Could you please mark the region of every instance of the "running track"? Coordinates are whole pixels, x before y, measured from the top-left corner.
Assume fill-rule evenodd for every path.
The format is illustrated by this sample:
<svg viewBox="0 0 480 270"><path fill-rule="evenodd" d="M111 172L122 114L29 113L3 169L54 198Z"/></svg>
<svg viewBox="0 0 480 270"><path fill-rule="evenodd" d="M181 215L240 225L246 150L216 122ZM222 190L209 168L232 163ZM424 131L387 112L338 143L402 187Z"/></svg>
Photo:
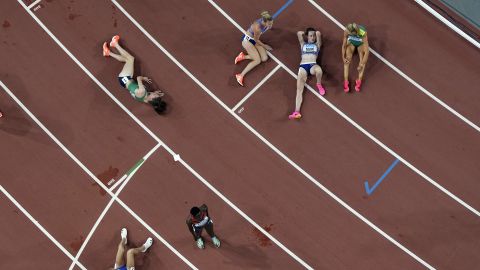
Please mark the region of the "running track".
<svg viewBox="0 0 480 270"><path fill-rule="evenodd" d="M41 1L33 13L70 53L70 57L17 1L2 1L1 56L3 60L0 78L6 88L0 91L0 105L7 117L1 119L2 175L2 195L2 242L19 244L2 246L2 268L23 269L41 265L49 269L104 269L112 266L121 227L129 227L130 243L138 244L155 232L156 243L148 255L140 258L139 269L219 268L224 269L411 269L474 269L479 263L478 175L479 132L436 102L373 55L369 59L363 92L345 95L340 88L341 69L339 52L341 29L319 11L312 1L296 1L280 14L273 30L263 37L274 49L272 58L246 77L247 88L238 88L231 76L244 66L233 67L233 57L238 53L240 33L233 23L245 28L261 9L278 10L285 2L275 1L223 1L142 1ZM323 1L318 4L343 24L353 19L368 26L372 48L424 88L478 126L480 90L470 85L479 75L478 51L413 3L362 1L348 3L348 10L336 1ZM118 32L122 37L122 44L135 55L139 72L151 76L168 95L171 111L161 118L120 91L115 76L122 65L99 54L102 42ZM321 63L326 73L327 101L306 92L301 122L285 120L293 106L295 79L287 70L297 71L298 59L295 32L310 25L322 30L324 41ZM191 205L206 202L210 207L223 248L196 250L183 222ZM109 179L118 179L144 156L149 157L130 179L112 192L106 191ZM371 186L397 157L401 161L369 197L362 184L367 179ZM267 76L266 80L245 102L238 103ZM38 223L33 223L20 209L25 209ZM72 257L78 258L78 266L72 265ZM181 155L176 163L171 154Z"/></svg>

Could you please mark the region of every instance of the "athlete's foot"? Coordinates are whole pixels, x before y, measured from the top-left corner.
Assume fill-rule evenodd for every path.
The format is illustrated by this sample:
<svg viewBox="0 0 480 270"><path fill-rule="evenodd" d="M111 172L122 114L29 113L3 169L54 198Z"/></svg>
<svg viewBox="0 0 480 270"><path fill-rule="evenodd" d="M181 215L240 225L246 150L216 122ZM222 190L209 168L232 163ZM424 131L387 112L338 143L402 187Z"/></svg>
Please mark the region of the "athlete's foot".
<svg viewBox="0 0 480 270"><path fill-rule="evenodd" d="M244 76L240 74L236 74L235 76L238 83L239 84L242 86L244 86L243 82L244 78Z"/></svg>
<svg viewBox="0 0 480 270"><path fill-rule="evenodd" d="M116 36L113 36L111 41L110 43L110 47L116 47L116 45L117 45L120 38L119 35L114 35Z"/></svg>
<svg viewBox="0 0 480 270"><path fill-rule="evenodd" d="M355 89L358 93L360 90L360 89L362 81L361 80L357 80L354 82L356 82L355 87Z"/></svg>
<svg viewBox="0 0 480 270"><path fill-rule="evenodd" d="M322 83L317 83L316 86L319 92L319 94L323 96L324 94L325 96L326 91L322 85L320 84Z"/></svg>
<svg viewBox="0 0 480 270"><path fill-rule="evenodd" d="M103 47L103 56L107 57L110 56L110 49L108 47L107 42L104 42Z"/></svg>
<svg viewBox="0 0 480 270"><path fill-rule="evenodd" d="M146 241L143 246L143 248L142 252L146 252L152 245L153 244L153 240L150 236Z"/></svg>
<svg viewBox="0 0 480 270"><path fill-rule="evenodd" d="M204 243L202 239L203 238L198 238L200 239L197 239L196 243L198 248L200 249L204 249L205 245L204 247Z"/></svg>
<svg viewBox="0 0 480 270"><path fill-rule="evenodd" d="M242 52L238 53L240 54L235 58L235 64L236 64L244 60L245 58L245 54Z"/></svg>
<svg viewBox="0 0 480 270"><path fill-rule="evenodd" d="M344 92L349 92L350 88L349 87L349 82L350 81L346 80L344 82Z"/></svg>
<svg viewBox="0 0 480 270"><path fill-rule="evenodd" d="M215 237L212 238L212 241L215 247L218 248L220 247L220 243L221 244L219 239L215 236Z"/></svg>
<svg viewBox="0 0 480 270"><path fill-rule="evenodd" d="M289 119L291 120L295 119L299 119L303 116L299 113L301 112L295 111L290 115L289 114Z"/></svg>
<svg viewBox="0 0 480 270"><path fill-rule="evenodd" d="M125 246L127 243L127 230L126 228L122 228L121 231L121 235L122 241L124 241Z"/></svg>

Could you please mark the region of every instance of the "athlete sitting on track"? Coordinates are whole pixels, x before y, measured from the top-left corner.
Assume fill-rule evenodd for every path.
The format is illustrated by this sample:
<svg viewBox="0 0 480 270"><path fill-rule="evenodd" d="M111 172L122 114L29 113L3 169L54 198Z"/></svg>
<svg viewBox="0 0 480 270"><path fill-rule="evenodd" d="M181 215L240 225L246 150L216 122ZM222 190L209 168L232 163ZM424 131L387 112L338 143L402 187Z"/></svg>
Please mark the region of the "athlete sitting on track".
<svg viewBox="0 0 480 270"><path fill-rule="evenodd" d="M235 64L236 64L246 59L252 60L244 69L241 73L235 75L237 81L241 86L245 85L243 83L244 77L247 73L262 62L267 61L268 57L266 50L271 51L272 49L269 45L265 44L260 40L260 36L268 30L272 28L273 24L273 19L268 11L263 11L260 18L254 21L249 28L245 33L242 38L242 44L243 48L248 52L246 56L242 51L235 59Z"/></svg>
<svg viewBox="0 0 480 270"><path fill-rule="evenodd" d="M124 255L127 243L127 229L123 228L121 231L121 240L119 244L115 263L114 270L135 270L135 266L134 257L141 252L145 252L151 247L153 243L153 239L149 237L143 245L139 247L135 248L128 249L126 256L126 264L125 262Z"/></svg>
<svg viewBox="0 0 480 270"><path fill-rule="evenodd" d="M349 70L349 66L352 59L352 56L356 48L358 48L359 60L359 64L357 68L359 73L358 78L355 82L355 89L357 92L361 90L360 89L364 73L366 63L367 63L369 52L369 47L367 33L366 29L362 26L355 23L350 23L352 24L348 24L344 32L342 48L342 56L344 64L344 91L349 93L349 83L348 78Z"/></svg>
<svg viewBox="0 0 480 270"><path fill-rule="evenodd" d="M148 92L145 87L143 80L151 85L152 81L149 77L137 76L136 83L133 79L134 69L134 57L122 48L119 44L120 37L117 35L112 38L112 40L109 45L113 48L117 49L120 55L111 52L106 41L103 45L103 55L106 57L110 56L121 62L125 63L122 70L118 76L119 81L121 86L127 89L134 98L138 101L151 104L158 114L162 114L165 110L167 104L162 99L164 93L158 90L153 92Z"/></svg>
<svg viewBox="0 0 480 270"><path fill-rule="evenodd" d="M189 230L193 236L198 248L202 249L206 248L205 247L203 239L201 235L204 227L211 238L213 243L216 248L220 247L220 241L214 233L213 228L213 222L209 215L207 206L204 204L199 207L191 207L190 214L187 219L186 223Z"/></svg>
<svg viewBox="0 0 480 270"><path fill-rule="evenodd" d="M323 72L320 66L316 62L318 55L320 51L321 43L321 33L312 28L307 28L305 32L301 31L297 32L297 36L300 43L301 53L301 60L297 80L297 90L295 107L295 111L290 115L289 114L289 119L297 119L301 118L300 110L303 99L303 93L305 84L308 76L312 75L316 76L316 86L321 96L325 95L325 90L321 83ZM305 42L305 34L307 37L307 42Z"/></svg>

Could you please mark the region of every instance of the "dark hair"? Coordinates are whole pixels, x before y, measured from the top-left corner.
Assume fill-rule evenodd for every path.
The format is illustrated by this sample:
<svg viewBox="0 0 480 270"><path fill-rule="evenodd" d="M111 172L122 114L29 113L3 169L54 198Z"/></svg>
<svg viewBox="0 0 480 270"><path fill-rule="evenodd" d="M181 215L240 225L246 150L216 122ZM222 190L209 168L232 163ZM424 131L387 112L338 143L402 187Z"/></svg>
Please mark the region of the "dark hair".
<svg viewBox="0 0 480 270"><path fill-rule="evenodd" d="M190 214L195 217L197 215L200 213L200 208L196 207L192 207L190 211Z"/></svg>
<svg viewBox="0 0 480 270"><path fill-rule="evenodd" d="M149 102L151 104L155 111L159 114L163 114L165 112L167 105L168 104L161 99L163 98L158 97L153 99Z"/></svg>
<svg viewBox="0 0 480 270"><path fill-rule="evenodd" d="M316 32L316 30L314 28L310 27L308 27L305 31L305 33L307 36L310 31Z"/></svg>

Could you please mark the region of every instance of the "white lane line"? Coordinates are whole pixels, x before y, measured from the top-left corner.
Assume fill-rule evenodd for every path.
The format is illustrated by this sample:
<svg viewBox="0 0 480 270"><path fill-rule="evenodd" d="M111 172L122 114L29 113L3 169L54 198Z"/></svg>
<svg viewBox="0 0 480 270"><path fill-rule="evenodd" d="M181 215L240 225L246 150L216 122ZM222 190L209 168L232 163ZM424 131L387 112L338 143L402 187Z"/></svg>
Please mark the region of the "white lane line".
<svg viewBox="0 0 480 270"><path fill-rule="evenodd" d="M143 33L160 49L180 68L191 78L204 89L206 87L200 82L164 48L133 18L117 1L111 0L122 13ZM208 187L233 209L243 217L248 217L247 221L249 222L257 228L261 228L261 227L236 206L222 194L211 185L209 184L206 186ZM274 237L264 230L263 229L264 234L275 243L282 249L299 263L308 269L314 269L308 265L305 261L296 255L277 240ZM206 182L199 174L195 172L194 175L205 184ZM232 115L235 115L225 104L221 103L223 107L227 109ZM183 161L179 155L176 159L176 161ZM185 166L187 163L181 163ZM193 173L193 169L190 171Z"/></svg>
<svg viewBox="0 0 480 270"><path fill-rule="evenodd" d="M401 161L405 165L418 174L428 182L434 186L464 207L474 213L475 215L480 216L480 212L468 204L445 188L436 182L431 178L407 161L398 154L392 150L357 123L349 117L324 97L320 95L310 86L307 84L304 86L311 91L315 95L328 106L356 128L373 141L393 156ZM234 25L243 33L242 28L226 13L214 2L212 0L208 0L212 5ZM269 52L267 52L271 58L279 64L293 77L297 80L297 75L279 60L275 56ZM340 25L337 21L336 23Z"/></svg>
<svg viewBox="0 0 480 270"><path fill-rule="evenodd" d="M1 185L0 184L0 189L3 194L19 209L20 209L25 216L41 231L44 235L60 249L67 257L71 259L74 265L77 265L82 269L86 270L86 268L69 252L43 227L20 203L18 203L14 197Z"/></svg>
<svg viewBox="0 0 480 270"><path fill-rule="evenodd" d="M248 94L231 109L231 111L236 111L238 108L240 106L252 95L271 77L280 67L281 69L281 65L277 65L274 69L261 80Z"/></svg>
<svg viewBox="0 0 480 270"><path fill-rule="evenodd" d="M405 252L430 269L434 269L434 268L380 229L347 204L325 187L280 151L234 112L214 94L201 82L172 55L155 39L132 17L114 0L111 0L147 37L168 57L194 81L221 106L255 135L292 166L304 175L308 179L317 186L352 213L376 231L394 244ZM303 265L309 265L299 258L293 257ZM288 249L288 253L297 256ZM212 5L216 6L216 4L209 0ZM276 60L280 65L284 66L282 63ZM271 239L269 234L264 234Z"/></svg>
<svg viewBox="0 0 480 270"><path fill-rule="evenodd" d="M471 43L476 47L480 49L480 43L464 32L455 25L449 21L432 8L427 4L424 2L420 0L414 0L415 2L425 9L435 17L438 19L458 34Z"/></svg>
<svg viewBox="0 0 480 270"><path fill-rule="evenodd" d="M127 179L122 185L111 199L99 217L90 231L76 255L74 259L78 261L80 257L90 240L97 228L98 227L115 200L115 198L119 197L119 196L121 192L128 182L129 180L141 166L137 166L129 175ZM159 143L152 149L143 157L144 162L142 164L162 145ZM68 270L72 270L75 265L73 262ZM116 183L118 184L120 181Z"/></svg>
<svg viewBox="0 0 480 270"><path fill-rule="evenodd" d="M10 96L30 117L61 149L88 175L104 190L113 198L125 208L129 213L133 213L133 211L110 191L80 160L72 153L41 123L36 116L31 113L29 109L12 93L2 81L0 81L0 85ZM156 232L152 230L150 226L141 219L136 220L146 228L153 234L168 248L184 262L193 269L198 269L189 261L179 252L162 237ZM134 217L139 217L135 213Z"/></svg>
<svg viewBox="0 0 480 270"><path fill-rule="evenodd" d="M42 1L40 0L36 0L36 1L30 4L27 8L30 9L35 6Z"/></svg>
<svg viewBox="0 0 480 270"><path fill-rule="evenodd" d="M409 82L426 95L432 99L450 112L473 128L478 132L480 132L480 127L464 116L458 112L441 100L435 96L426 89L411 78L394 65L379 54L374 49L370 48L370 50L376 57L393 70L399 75ZM323 14L333 22L340 28L345 31L345 27L338 21L313 0L307 0Z"/></svg>
<svg viewBox="0 0 480 270"><path fill-rule="evenodd" d="M117 99L95 78L92 74L57 38L33 13L26 9L26 10L37 23L57 44L100 88L121 108L143 129L153 138L163 146L175 159L179 159L179 155L177 154L165 144L150 130ZM115 200L120 204L145 227L160 240L170 249L173 251L175 249L167 242L125 204L118 198ZM63 147L67 152L68 155L93 179L110 195L113 196L112 191L108 190L104 184L100 181L74 156L69 151L69 150ZM198 269L180 254L175 250L174 253L181 256L181 259L192 268ZM26 7L23 3L17 0L25 9Z"/></svg>
<svg viewBox="0 0 480 270"><path fill-rule="evenodd" d="M132 168L128 170L128 172L119 179L117 183L111 187L110 188L111 191L113 191L123 180L131 178L133 175L145 162L161 145L161 143L159 143L152 149L136 164Z"/></svg>

